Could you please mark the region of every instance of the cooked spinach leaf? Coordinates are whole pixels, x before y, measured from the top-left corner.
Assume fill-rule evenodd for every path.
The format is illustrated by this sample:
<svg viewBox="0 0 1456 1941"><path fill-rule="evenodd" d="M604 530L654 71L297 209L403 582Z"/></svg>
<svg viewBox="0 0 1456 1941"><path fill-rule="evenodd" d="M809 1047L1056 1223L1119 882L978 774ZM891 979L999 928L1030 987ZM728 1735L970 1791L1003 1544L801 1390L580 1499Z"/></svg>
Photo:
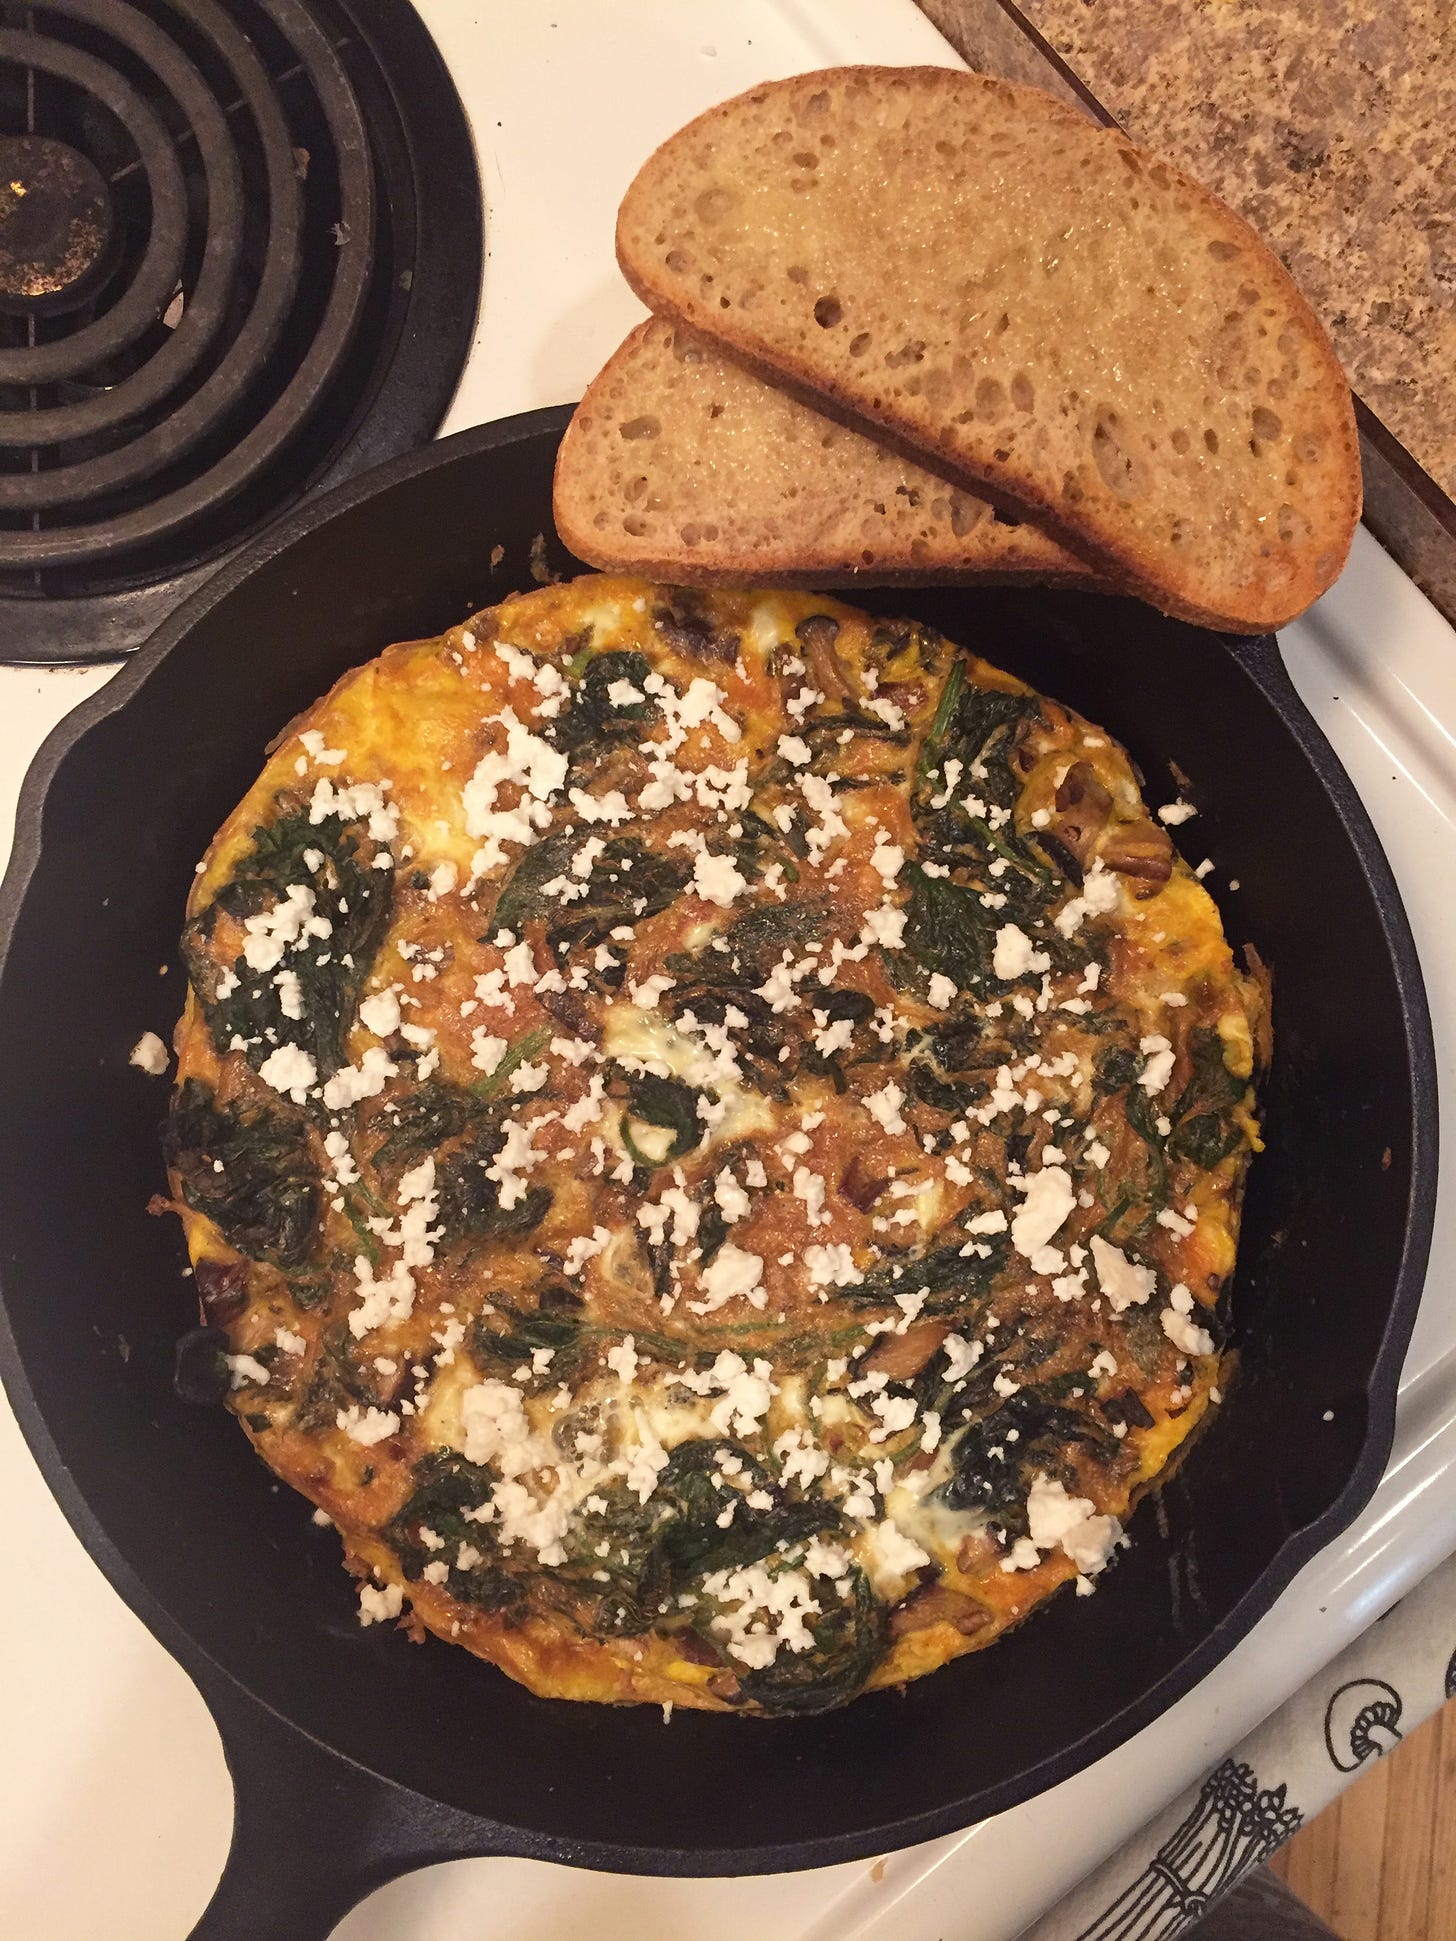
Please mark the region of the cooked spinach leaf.
<svg viewBox="0 0 1456 1941"><path fill-rule="evenodd" d="M909 864L902 874L910 889L903 947L926 972L947 976L961 989L983 982L988 974L995 931L976 893L948 877L929 877L918 864Z"/></svg>
<svg viewBox="0 0 1456 1941"><path fill-rule="evenodd" d="M380 1533L395 1551L408 1578L417 1579L434 1556L447 1564L449 1571L444 1588L456 1598L494 1611L510 1611L524 1606L528 1594L523 1583L501 1566L489 1527L468 1519L464 1513L488 1501L495 1481L489 1470L471 1463L454 1451L441 1449L426 1459L417 1472L418 1482L412 1497ZM467 1544L466 1558L476 1552L476 1560L461 1568L458 1560ZM425 1530L435 1542L425 1541Z"/></svg>
<svg viewBox="0 0 1456 1941"><path fill-rule="evenodd" d="M309 1053L322 1080L346 1062L345 1047L358 996L390 921L393 871L375 869L361 853L368 839L365 823L330 815L313 824L306 808L290 808L254 831L253 846L212 902L186 928L182 946L189 974L215 1042L225 1050L237 1039L256 1070L279 1044L295 1044ZM312 895L310 918L327 925L326 935L304 934L271 969L258 972L240 955L230 967L235 987L221 994L218 969L208 949L220 913L242 921L270 910L301 888ZM297 978L298 1018L285 1013L285 990L274 980L285 970Z"/></svg>
<svg viewBox="0 0 1456 1941"><path fill-rule="evenodd" d="M976 1243L988 1247L987 1256L963 1255L960 1244L940 1247L924 1254L888 1263L866 1275L861 1281L838 1290L840 1298L856 1306L895 1307L897 1298L923 1290L928 1297L919 1312L926 1314L964 1314L982 1301L1006 1263L1006 1238L1001 1234Z"/></svg>
<svg viewBox="0 0 1456 1941"><path fill-rule="evenodd" d="M168 1164L177 1171L186 1203L213 1220L237 1252L285 1268L298 1266L307 1258L316 1232L321 1196L301 1116L252 1101L219 1108L213 1091L198 1079L188 1079L173 1099L164 1131L164 1151Z"/></svg>
<svg viewBox="0 0 1456 1941"><path fill-rule="evenodd" d="M638 1166L655 1167L672 1163L698 1147L706 1134L706 1126L697 1109L702 1093L680 1081L651 1074L632 1075L627 1079L628 1097L621 1121L622 1139ZM644 1153L631 1130L633 1122L671 1132L671 1139L658 1157Z"/></svg>
<svg viewBox="0 0 1456 1941"><path fill-rule="evenodd" d="M648 697L646 685L652 669L641 652L612 650L594 656L588 663L573 699L573 707L584 712L598 734L640 729L642 724L657 716L657 704ZM624 681L643 698L623 702L612 699L611 688Z"/></svg>
<svg viewBox="0 0 1456 1941"><path fill-rule="evenodd" d="M329 1327L322 1336L320 1349L310 1369L307 1385L300 1399L293 1423L300 1431L311 1434L334 1427L338 1411L353 1404L378 1405L378 1374L356 1358L357 1344L346 1324Z"/></svg>
<svg viewBox="0 0 1456 1941"><path fill-rule="evenodd" d="M490 1368L512 1370L530 1360L540 1350L550 1350L554 1359L549 1372L552 1383L565 1379L568 1363L575 1365L585 1351L587 1343L579 1308L566 1289L559 1289L557 1302L543 1298L535 1310L521 1310L497 1296L492 1302L493 1313L479 1316L471 1326L471 1353L478 1361Z"/></svg>
<svg viewBox="0 0 1456 1941"><path fill-rule="evenodd" d="M922 795L931 773L942 773L948 761L960 762L960 789L1009 809L1020 792L1020 784L1010 771L1007 753L1022 725L1040 716L1040 704L1035 696L979 687L967 680L965 664L959 657L952 667L924 744L917 777Z"/></svg>
<svg viewBox="0 0 1456 1941"><path fill-rule="evenodd" d="M812 1651L796 1652L781 1649L770 1666L738 1674L740 1692L772 1716L811 1716L847 1702L860 1690L882 1654L888 1630L888 1609L876 1595L864 1570L853 1564L847 1577L835 1583L825 1579L815 1579L816 1596L825 1609L811 1627L814 1640Z"/></svg>
<svg viewBox="0 0 1456 1941"><path fill-rule="evenodd" d="M1194 1114L1177 1126L1167 1142L1168 1151L1202 1169L1212 1169L1243 1143L1244 1135L1238 1124L1213 1113Z"/></svg>
<svg viewBox="0 0 1456 1941"><path fill-rule="evenodd" d="M533 1231L545 1217L553 1201L550 1187L531 1186L509 1206L502 1204L502 1185L486 1171L497 1159L505 1143L505 1130L492 1121L482 1121L436 1166L435 1181L438 1209L435 1224L441 1230L444 1245L522 1235Z"/></svg>
<svg viewBox="0 0 1456 1941"><path fill-rule="evenodd" d="M1093 1083L1096 1093L1109 1093L1132 1086L1143 1066L1139 1055L1128 1046L1119 1044L1109 1047L1098 1056L1095 1063Z"/></svg>
<svg viewBox="0 0 1456 1941"><path fill-rule="evenodd" d="M824 1501L791 1499L773 1483L761 1464L741 1445L721 1439L691 1440L678 1445L671 1453L646 1503L619 1482L593 1492L604 1508L579 1512L567 1540L583 1592L601 1597L589 1628L601 1635L643 1633L663 1616L689 1609L679 1600L711 1572L760 1561L780 1547L838 1527L839 1513ZM604 1596L590 1590L596 1571L606 1571L610 1583ZM751 1507L744 1491L768 1496L769 1507ZM691 1623L711 1615L707 1607L692 1612ZM732 1516L725 1526L719 1519L731 1508Z"/></svg>
<svg viewBox="0 0 1456 1941"><path fill-rule="evenodd" d="M957 1435L951 1450L952 1476L936 1493L952 1510L983 1510L1013 1536L1026 1533L1026 1498L1035 1472L1055 1474L1064 1469L1064 1452L1068 1443L1089 1443L1108 1453L1116 1448L1114 1439L1087 1415L1063 1406L1057 1393L1067 1382L1025 1385L1006 1398L997 1397L991 1384L1000 1364L992 1364L969 1394L966 1406L982 1405L986 1412L973 1416Z"/></svg>
<svg viewBox="0 0 1456 1941"><path fill-rule="evenodd" d="M573 874L572 862L588 840L586 832L574 828L554 833L525 852L499 894L492 923L520 933L529 922L540 921L548 926L548 940L559 953L576 947L594 947L619 925L631 925L668 907L683 888L692 869L689 862L648 849L639 836L616 836L607 840L584 879Z"/></svg>
<svg viewBox="0 0 1456 1941"><path fill-rule="evenodd" d="M1189 1048L1192 1072L1170 1115L1175 1127L1167 1142L1167 1151L1202 1168L1212 1168L1240 1146L1245 1135L1232 1110L1245 1096L1248 1084L1229 1070L1224 1059L1223 1044L1216 1031L1199 1027L1192 1035Z"/></svg>
<svg viewBox="0 0 1456 1941"><path fill-rule="evenodd" d="M823 934L829 923L829 906L824 899L812 898L799 901L765 902L750 907L735 918L718 939L711 940L698 954L674 953L666 958L667 969L681 980L750 991L765 980L787 951L797 952Z"/></svg>
<svg viewBox="0 0 1456 1941"><path fill-rule="evenodd" d="M375 1150L371 1162L376 1172L389 1176L414 1166L481 1119L482 1106L469 1090L435 1078L425 1082L389 1106L384 1114L373 1120L374 1129L384 1129L386 1135Z"/></svg>

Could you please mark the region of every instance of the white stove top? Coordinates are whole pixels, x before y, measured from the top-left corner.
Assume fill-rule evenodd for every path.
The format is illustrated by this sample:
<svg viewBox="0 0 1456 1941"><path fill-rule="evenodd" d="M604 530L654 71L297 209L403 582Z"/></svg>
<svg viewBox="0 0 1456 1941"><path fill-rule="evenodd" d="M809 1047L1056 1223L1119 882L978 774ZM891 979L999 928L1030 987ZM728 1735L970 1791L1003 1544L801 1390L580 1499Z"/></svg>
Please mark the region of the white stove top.
<svg viewBox="0 0 1456 1941"><path fill-rule="evenodd" d="M1405 1372L1394 1457L1375 1499L1356 1525L1304 1571L1270 1614L1219 1669L1139 1738L1077 1778L992 1822L880 1861L767 1879L705 1882L640 1880L502 1860L451 1863L381 1890L340 1924L337 1941L563 1941L586 1926L599 1941L934 1941L1008 1941L1456 1547L1456 1316L1443 1276L1456 1251L1456 1196L1441 1194L1431 1274ZM612 236L616 205L634 169L656 143L698 110L762 78L846 60L958 63L910 0L431 0L415 0L450 64L477 138L487 205L487 261L477 345L444 429L573 398L642 312L614 270ZM0 1402L0 1493L12 1557L24 1560L0 1608L6 1747L0 1791L0 1900L7 1932L59 1941L161 1941L187 1933L218 1878L229 1836L232 1796L215 1731L190 1683L107 1586L66 1526ZM1456 908L1447 889L1456 865L1456 636L1364 531L1341 582L1281 643L1299 689L1350 770L1385 842L1408 905L1430 988L1444 1098L1456 1101ZM109 674L0 669L0 846L25 766L46 731ZM29 1585L44 1585L44 1619L36 1623Z"/></svg>

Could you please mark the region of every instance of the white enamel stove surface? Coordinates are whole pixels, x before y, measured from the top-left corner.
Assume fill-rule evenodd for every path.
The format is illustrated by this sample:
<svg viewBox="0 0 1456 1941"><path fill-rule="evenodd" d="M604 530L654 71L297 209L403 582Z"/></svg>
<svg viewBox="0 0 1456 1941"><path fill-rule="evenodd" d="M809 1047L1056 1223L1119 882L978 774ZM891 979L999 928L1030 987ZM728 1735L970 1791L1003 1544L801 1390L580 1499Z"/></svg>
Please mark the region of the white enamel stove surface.
<svg viewBox="0 0 1456 1941"><path fill-rule="evenodd" d="M341 1924L337 1941L562 1941L588 1931L600 1941L1008 1941L1456 1546L1456 1315L1447 1289L1456 1207L1447 1191L1439 1209L1433 1271L1406 1369L1395 1454L1376 1498L1352 1530L1314 1562L1231 1659L1137 1740L1068 1784L988 1824L885 1860L771 1879L701 1882L628 1879L513 1861L457 1862L382 1889ZM446 428L573 398L640 313L612 263L614 208L638 161L688 116L759 79L844 60L955 63L909 0L446 0L416 0L453 69L476 133L488 206L487 259L479 340ZM5 1730L0 1799L0 1928L50 1941L166 1941L186 1934L219 1876L232 1800L219 1745L200 1698L86 1559L28 1457L8 1410L0 1404L0 1505L15 1566L0 1607L0 1698ZM1446 1099L1456 1099L1456 901L1456 636L1363 532L1342 582L1282 643L1294 678L1359 785L1401 880L1430 985ZM107 677L104 670L44 673L0 669L0 844L26 762L50 726ZM39 1622L26 1591L44 1587Z"/></svg>

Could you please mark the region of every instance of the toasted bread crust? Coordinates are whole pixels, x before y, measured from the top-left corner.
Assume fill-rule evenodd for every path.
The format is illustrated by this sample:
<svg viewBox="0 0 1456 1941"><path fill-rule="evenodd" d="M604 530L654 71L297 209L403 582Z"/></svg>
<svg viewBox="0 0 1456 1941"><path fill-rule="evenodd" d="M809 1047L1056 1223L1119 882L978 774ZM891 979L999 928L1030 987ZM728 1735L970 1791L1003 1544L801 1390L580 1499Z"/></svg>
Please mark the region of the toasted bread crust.
<svg viewBox="0 0 1456 1941"><path fill-rule="evenodd" d="M1097 587L1097 576L1033 526L1007 522L977 497L736 366L704 337L654 317L635 329L589 387L559 449L553 504L558 533L579 557L593 564L698 584L799 585L1038 582Z"/></svg>
<svg viewBox="0 0 1456 1941"><path fill-rule="evenodd" d="M1167 611L1205 625L1249 631L1283 625L1334 581L1347 555L1361 506L1358 448L1349 388L1322 327L1276 257L1231 209L1195 182L1037 90L946 69L832 68L755 88L697 118L649 157L621 204L616 249L625 277L653 309L712 337L741 365L925 456L927 463L1017 508L1074 553ZM869 193L900 170L899 193Z"/></svg>

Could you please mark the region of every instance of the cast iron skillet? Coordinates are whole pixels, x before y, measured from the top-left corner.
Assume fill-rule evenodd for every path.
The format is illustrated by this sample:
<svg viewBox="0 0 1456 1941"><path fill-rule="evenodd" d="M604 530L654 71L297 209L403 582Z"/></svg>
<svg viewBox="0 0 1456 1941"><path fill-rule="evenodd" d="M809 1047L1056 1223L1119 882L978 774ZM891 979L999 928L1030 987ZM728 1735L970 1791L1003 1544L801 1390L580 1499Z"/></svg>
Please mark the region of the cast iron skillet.
<svg viewBox="0 0 1456 1941"><path fill-rule="evenodd" d="M1269 1150L1254 1168L1232 1320L1244 1364L1212 1431L1135 1527L1135 1544L1089 1600L1062 1597L991 1651L822 1719L761 1721L542 1702L461 1651L359 1626L335 1540L274 1484L227 1413L185 1408L171 1391L172 1344L196 1318L174 1222L148 1218L164 1092L126 1065L143 1028L169 1033L183 997L175 943L195 859L258 771L266 742L342 670L396 639L430 635L523 584L532 537L550 529L550 472L565 412L550 410L461 435L367 475L301 512L233 563L167 622L130 668L51 736L28 778L4 901L0 992L0 1216L4 1378L32 1449L83 1541L124 1597L194 1677L218 1720L238 1792L236 1842L198 1936L313 1941L369 1888L427 1860L507 1853L645 1873L724 1874L808 1867L881 1852L958 1828L1062 1780L1127 1738L1204 1676L1367 1499L1389 1453L1397 1376L1423 1279L1435 1183L1435 1079L1421 975L1391 875L1361 805L1285 677L1273 642L1203 634L1124 600L1020 590L882 593L874 604L915 614L1112 727L1147 769L1151 801L1169 800L1178 763L1202 812L1184 841L1217 859L1232 933L1254 939L1275 970L1277 1060L1266 1091Z"/></svg>

